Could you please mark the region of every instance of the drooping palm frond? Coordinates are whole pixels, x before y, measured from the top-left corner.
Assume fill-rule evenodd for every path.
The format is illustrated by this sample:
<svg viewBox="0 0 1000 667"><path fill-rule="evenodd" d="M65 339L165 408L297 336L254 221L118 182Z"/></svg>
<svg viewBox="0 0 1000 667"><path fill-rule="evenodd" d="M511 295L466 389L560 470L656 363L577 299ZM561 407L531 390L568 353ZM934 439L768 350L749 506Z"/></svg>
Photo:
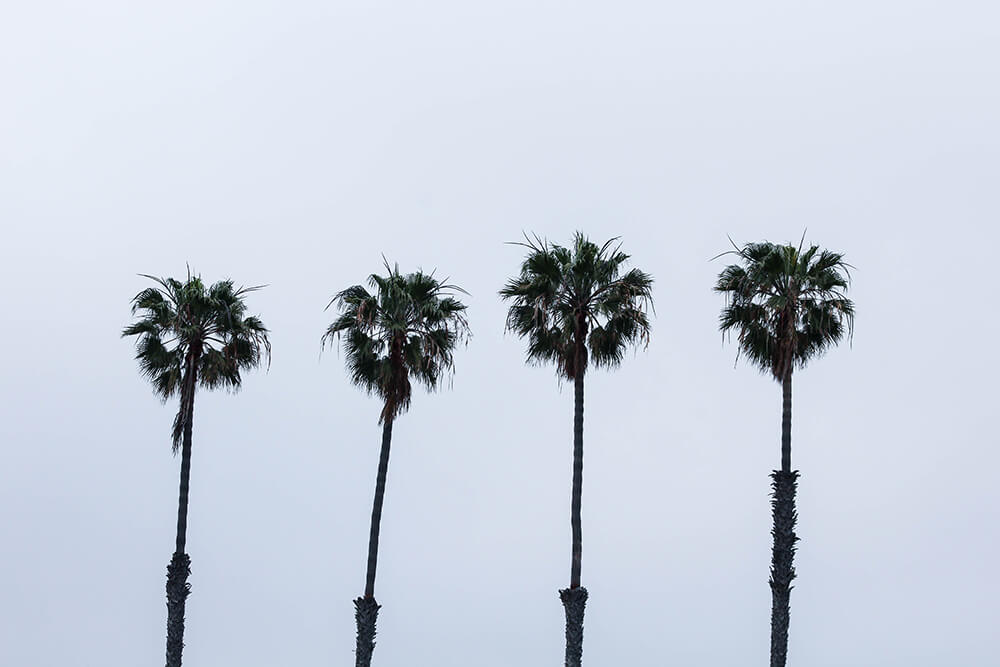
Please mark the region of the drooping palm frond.
<svg viewBox="0 0 1000 667"><path fill-rule="evenodd" d="M443 378L454 372L454 349L471 336L465 313L466 307L456 298L455 293L466 293L462 289L421 271L401 275L398 265L390 267L386 262L386 275L372 274L367 281L373 292L361 285L354 285L336 294L327 306L335 306L338 314L322 336L322 345L340 340L351 381L368 393L376 395L384 402L379 422L395 419L409 407L412 394L411 378L431 390L436 389Z"/></svg>
<svg viewBox="0 0 1000 667"><path fill-rule="evenodd" d="M175 452L180 445L184 425L190 417L190 406L196 384L211 389L222 387L237 391L242 383L241 373L257 367L264 356L269 362L271 349L267 330L257 316L246 316L245 295L260 288L260 286L236 288L231 280L222 280L206 288L199 276L189 274L185 281L139 274L154 281L157 286L144 289L132 300L132 313L139 318L123 330L122 336L136 336L136 357L142 375L151 381L155 393L164 401L176 394L181 394L181 406L174 421L172 440Z"/></svg>
<svg viewBox="0 0 1000 667"><path fill-rule="evenodd" d="M801 367L853 332L854 304L845 296L850 282L849 266L841 254L811 246L803 252L803 246L784 245L763 242L746 244L722 255L735 254L740 262L726 266L720 273L714 289L728 297L720 316L720 328L723 333L737 332L739 351L757 367L780 381L793 367Z"/></svg>
<svg viewBox="0 0 1000 667"><path fill-rule="evenodd" d="M637 269L621 272L629 257L614 237L599 247L577 231L569 248L534 237L515 244L529 249L518 276L509 280L499 293L503 300L511 300L505 328L528 340L527 360L533 364L555 363L559 377L572 379L585 370L589 361L597 367L615 367L622 361L629 346L648 342L650 327L647 311L652 308L652 276Z"/></svg>

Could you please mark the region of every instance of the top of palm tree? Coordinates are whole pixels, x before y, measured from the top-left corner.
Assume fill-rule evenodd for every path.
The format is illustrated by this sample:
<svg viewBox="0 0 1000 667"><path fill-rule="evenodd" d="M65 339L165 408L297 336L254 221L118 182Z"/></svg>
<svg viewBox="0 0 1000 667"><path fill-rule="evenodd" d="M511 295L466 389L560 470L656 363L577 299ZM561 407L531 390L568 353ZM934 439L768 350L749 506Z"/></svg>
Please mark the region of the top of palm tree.
<svg viewBox="0 0 1000 667"><path fill-rule="evenodd" d="M841 340L845 334L853 335L854 305L844 294L850 283L849 265L844 260L842 254L811 246L804 252L802 242L798 246L765 242L746 244L722 255L737 255L738 263L726 266L719 275L714 290L727 295L727 303L720 316L720 328L723 333L737 331L740 351L764 373L769 373L780 382L793 367L804 367L807 362Z"/></svg>
<svg viewBox="0 0 1000 667"><path fill-rule="evenodd" d="M326 308L336 304L339 315L321 337L324 346L336 337L341 340L352 382L366 391L381 398L384 404L378 423L394 419L408 409L411 399L411 376L430 390L436 389L443 375L454 373L453 352L459 342L467 341L471 335L465 315L466 306L453 296L456 292L466 294L464 290L421 271L401 275L398 264L392 267L385 261L386 275L372 274L367 281L374 292L356 284L336 294Z"/></svg>
<svg viewBox="0 0 1000 667"><path fill-rule="evenodd" d="M139 274L154 281L156 286L147 288L138 293L132 302L132 314L139 318L123 330L122 336L137 336L136 349L141 374L152 382L155 393L164 401L183 390L182 383L186 377L186 363L192 363L198 383L209 389L223 387L236 391L242 385L241 372L258 366L263 353L270 363L271 348L266 329L258 316L246 316L245 295L263 287L257 286L235 288L232 280L221 280L207 288L198 275L192 276L189 271L185 281ZM172 436L175 453L180 444L183 426L183 409L175 420Z"/></svg>
<svg viewBox="0 0 1000 667"><path fill-rule="evenodd" d="M646 310L652 307L652 277L638 269L622 270L630 256L621 251L617 236L599 246L589 240L580 232L576 232L569 248L534 237L515 244L529 249L518 276L509 280L499 294L503 299L512 301L506 320L506 329L528 339L527 361L538 364L555 362L559 377L569 379L585 372L589 358L598 367L614 367L620 364L628 347L641 341L648 344L650 326Z"/></svg>

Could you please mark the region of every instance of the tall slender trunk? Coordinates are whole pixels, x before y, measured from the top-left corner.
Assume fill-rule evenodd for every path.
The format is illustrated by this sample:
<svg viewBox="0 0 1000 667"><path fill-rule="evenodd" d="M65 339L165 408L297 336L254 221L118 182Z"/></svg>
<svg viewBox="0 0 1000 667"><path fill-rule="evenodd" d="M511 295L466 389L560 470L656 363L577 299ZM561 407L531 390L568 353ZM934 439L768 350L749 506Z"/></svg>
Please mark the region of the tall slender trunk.
<svg viewBox="0 0 1000 667"><path fill-rule="evenodd" d="M791 473L791 428L792 406L792 370L790 366L782 380L782 419L781 442L781 471L785 473Z"/></svg>
<svg viewBox="0 0 1000 667"><path fill-rule="evenodd" d="M175 550L167 569L167 581L166 585L167 609L166 667L180 667L182 663L185 607L187 598L190 593L190 586L187 582L190 571L190 558L185 551L191 463L194 397L197 379L195 374L199 354L195 353L188 356L183 384L181 412L184 417Z"/></svg>
<svg viewBox="0 0 1000 667"><path fill-rule="evenodd" d="M582 525L581 518L583 463L583 432L584 410L584 374L579 371L574 381L574 438L571 508L572 546L570 589L580 587L582 561Z"/></svg>
<svg viewBox="0 0 1000 667"><path fill-rule="evenodd" d="M798 539L794 531L797 518L795 500L798 472L791 470L791 398L792 372L790 368L782 379L783 407L782 411L781 470L772 471L773 550L769 583L772 591L771 642L770 667L786 667L787 648L790 613L789 607L791 582L796 578L793 561Z"/></svg>
<svg viewBox="0 0 1000 667"><path fill-rule="evenodd" d="M387 416L384 420L383 433L371 520L365 591L364 596L354 600L357 629L356 654L356 667L366 667L370 665L375 644L377 614L380 607L374 598L380 524L390 451L393 419Z"/></svg>
<svg viewBox="0 0 1000 667"><path fill-rule="evenodd" d="M586 329L585 319L577 323L576 358L574 380L574 436L571 508L572 546L570 587L559 591L564 606L566 617L566 630L565 667L580 667L582 660L583 626L585 607L588 596L587 590L580 585L582 561L582 533L581 516L583 469L583 446L585 353L584 344Z"/></svg>

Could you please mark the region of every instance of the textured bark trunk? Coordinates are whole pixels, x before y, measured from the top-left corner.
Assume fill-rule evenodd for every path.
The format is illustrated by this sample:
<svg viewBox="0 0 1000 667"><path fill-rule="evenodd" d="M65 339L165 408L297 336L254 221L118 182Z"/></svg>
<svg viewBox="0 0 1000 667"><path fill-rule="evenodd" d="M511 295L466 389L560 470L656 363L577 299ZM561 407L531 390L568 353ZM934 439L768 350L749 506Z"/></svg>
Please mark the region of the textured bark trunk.
<svg viewBox="0 0 1000 667"><path fill-rule="evenodd" d="M769 583L772 594L771 641L770 667L785 667L787 658L787 647L790 616L790 593L795 575L793 560L798 539L794 531L797 519L795 500L798 472L791 469L791 370L788 370L782 382L783 403L782 420L782 470L772 472L773 549Z"/></svg>
<svg viewBox="0 0 1000 667"><path fill-rule="evenodd" d="M175 553L167 569L167 581L166 588L168 615L167 622L166 667L180 667L182 663L185 603L186 599L190 593L190 584L186 583L190 572L190 559L185 553Z"/></svg>
<svg viewBox="0 0 1000 667"><path fill-rule="evenodd" d="M190 559L186 552L186 532L189 496L194 400L198 354L192 354L187 361L181 410L185 416L181 454L181 464L175 550L167 570L166 594L167 598L167 612L166 667L181 667L182 657L186 600L190 592L190 584L186 583L190 572Z"/></svg>
<svg viewBox="0 0 1000 667"><path fill-rule="evenodd" d="M582 663L583 641L583 624L585 608L588 597L587 589L583 587L560 589L560 597L564 606L566 619L565 637L566 641L565 652L565 667L580 667Z"/></svg>
<svg viewBox="0 0 1000 667"><path fill-rule="evenodd" d="M377 564L380 525L390 452L391 437L393 420L388 417L384 419L383 433L371 519L365 590L364 596L355 600L357 629L356 660L357 667L366 667L370 664L375 644L376 623L379 606L374 598L374 592Z"/></svg>
<svg viewBox="0 0 1000 667"><path fill-rule="evenodd" d="M771 643L771 667L785 667L786 663L790 610L789 606L791 583L796 577L793 562L797 539L794 530L797 519L795 500L798 472L773 471L772 476L773 499L772 503L774 527L772 533L774 540L771 571L769 582L772 594Z"/></svg>
<svg viewBox="0 0 1000 667"><path fill-rule="evenodd" d="M360 597L354 600L357 629L356 652L356 667L368 667L371 663L375 642L377 615L380 607L374 599Z"/></svg>

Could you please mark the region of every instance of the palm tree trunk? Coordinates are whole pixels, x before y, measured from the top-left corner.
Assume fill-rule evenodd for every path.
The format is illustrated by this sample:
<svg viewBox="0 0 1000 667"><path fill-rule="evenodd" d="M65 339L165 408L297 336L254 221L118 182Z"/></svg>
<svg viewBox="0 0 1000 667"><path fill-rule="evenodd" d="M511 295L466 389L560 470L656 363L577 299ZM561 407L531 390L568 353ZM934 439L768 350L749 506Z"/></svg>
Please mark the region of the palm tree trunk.
<svg viewBox="0 0 1000 667"><path fill-rule="evenodd" d="M583 456L584 382L584 373L582 367L582 353L578 351L575 379L573 478L572 483L571 512L572 543L571 578L569 589L560 590L560 597L564 606L566 617L566 636L565 663L566 667L580 667L582 660L583 626L585 607L588 596L586 589L580 586L582 559L582 530L581 519Z"/></svg>
<svg viewBox="0 0 1000 667"><path fill-rule="evenodd" d="M573 466L571 508L572 546L571 575L570 588L578 588L580 584L582 563L582 527L581 516L583 461L583 431L584 409L584 377L582 372L576 376L574 383L575 394Z"/></svg>
<svg viewBox="0 0 1000 667"><path fill-rule="evenodd" d="M383 433L371 521L365 590L364 597L357 598L354 602L357 627L356 658L356 667L366 667L370 665L375 643L377 613L380 607L374 599L374 590L376 573L380 524L389 458L392 427L392 418L384 418Z"/></svg>
<svg viewBox="0 0 1000 667"><path fill-rule="evenodd" d="M791 428L792 406L792 370L789 368L782 380L782 420L781 443L781 471L787 473L791 472Z"/></svg>
<svg viewBox="0 0 1000 667"><path fill-rule="evenodd" d="M585 587L563 589L559 591L565 611L566 619L565 638L566 642L564 667L579 667L582 663L583 629L583 624L585 608L588 597L588 593Z"/></svg>
<svg viewBox="0 0 1000 667"><path fill-rule="evenodd" d="M792 374L789 368L782 381L783 404L782 419L782 468L772 472L773 549L769 583L772 593L771 640L771 667L786 667L787 647L790 614L789 607L791 584L795 577L793 561L798 538L794 531L797 518L795 500L798 472L791 470L791 384Z"/></svg>
<svg viewBox="0 0 1000 667"><path fill-rule="evenodd" d="M184 425L182 451L175 552L167 569L167 581L166 588L168 615L167 620L166 667L180 667L182 663L185 607L187 597L190 593L190 586L187 582L190 571L190 558L185 552L192 444L194 393L194 378L192 374L182 400L186 401L186 420Z"/></svg>

